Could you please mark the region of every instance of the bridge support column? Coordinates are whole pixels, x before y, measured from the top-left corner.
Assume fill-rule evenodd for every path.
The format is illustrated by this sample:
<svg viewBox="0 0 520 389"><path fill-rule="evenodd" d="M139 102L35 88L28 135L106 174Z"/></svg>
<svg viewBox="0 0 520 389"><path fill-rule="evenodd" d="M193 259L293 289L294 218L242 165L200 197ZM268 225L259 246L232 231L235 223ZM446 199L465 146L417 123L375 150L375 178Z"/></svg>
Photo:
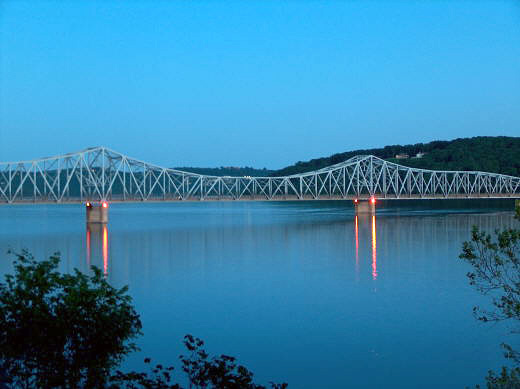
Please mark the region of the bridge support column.
<svg viewBox="0 0 520 389"><path fill-rule="evenodd" d="M364 200L356 199L354 201L355 209L355 213L356 215L365 214L375 214L376 210L376 203L375 198L372 198L368 200Z"/></svg>
<svg viewBox="0 0 520 389"><path fill-rule="evenodd" d="M108 203L104 201L100 204L94 204L90 202L86 202L86 220L87 224L93 223L108 224Z"/></svg>

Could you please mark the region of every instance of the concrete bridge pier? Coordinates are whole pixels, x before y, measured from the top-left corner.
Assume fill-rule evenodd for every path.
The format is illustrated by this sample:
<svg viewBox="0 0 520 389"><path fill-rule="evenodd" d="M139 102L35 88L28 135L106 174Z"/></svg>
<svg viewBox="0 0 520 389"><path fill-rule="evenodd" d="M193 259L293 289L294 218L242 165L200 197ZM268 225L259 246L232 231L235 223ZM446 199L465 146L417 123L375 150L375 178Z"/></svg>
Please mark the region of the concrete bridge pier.
<svg viewBox="0 0 520 389"><path fill-rule="evenodd" d="M358 215L365 214L369 214L374 215L376 211L376 199L373 197L369 198L371 199L366 200L356 199L354 200L355 210L355 214Z"/></svg>
<svg viewBox="0 0 520 389"><path fill-rule="evenodd" d="M106 224L108 223L108 204L105 200L99 204L95 204L91 202L86 202L86 220L87 224L93 223Z"/></svg>

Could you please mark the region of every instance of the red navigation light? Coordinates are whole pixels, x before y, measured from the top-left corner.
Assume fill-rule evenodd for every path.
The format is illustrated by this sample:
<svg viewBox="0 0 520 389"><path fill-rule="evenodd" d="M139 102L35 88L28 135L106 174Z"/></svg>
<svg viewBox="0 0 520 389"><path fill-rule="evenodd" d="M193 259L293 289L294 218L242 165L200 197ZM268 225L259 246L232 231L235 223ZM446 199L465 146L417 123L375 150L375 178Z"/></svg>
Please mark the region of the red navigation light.
<svg viewBox="0 0 520 389"><path fill-rule="evenodd" d="M102 205L103 208L107 208L108 207L108 203L107 202L103 202Z"/></svg>
<svg viewBox="0 0 520 389"><path fill-rule="evenodd" d="M90 202L87 202L86 205L87 208L90 208L92 206Z"/></svg>
<svg viewBox="0 0 520 389"><path fill-rule="evenodd" d="M358 198L354 199L354 203L357 204L358 203L358 199L356 199Z"/></svg>
<svg viewBox="0 0 520 389"><path fill-rule="evenodd" d="M371 203L374 204L376 203L376 198L372 196L370 200Z"/></svg>

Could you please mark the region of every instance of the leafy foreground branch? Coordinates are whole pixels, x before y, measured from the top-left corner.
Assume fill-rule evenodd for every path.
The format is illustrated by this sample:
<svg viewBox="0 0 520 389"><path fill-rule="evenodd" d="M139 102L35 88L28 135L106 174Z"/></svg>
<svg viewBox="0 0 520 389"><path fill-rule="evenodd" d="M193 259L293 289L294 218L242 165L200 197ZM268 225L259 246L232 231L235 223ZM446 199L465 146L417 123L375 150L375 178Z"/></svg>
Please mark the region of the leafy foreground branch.
<svg viewBox="0 0 520 389"><path fill-rule="evenodd" d="M45 261L37 261L26 251L15 255L14 274L5 276L5 283L0 283L0 388L73 388L180 389L181 385L175 382L174 368L157 365L150 367L150 371L124 373L117 370L126 355L138 350L134 340L141 335L142 324L126 288L117 289L108 284L99 269L93 267L93 275L87 275L75 270L73 274L63 274L57 271L60 259L57 253ZM243 388L258 389L266 387L253 383L253 374L243 366L238 365L235 358L228 356L210 357L203 348L203 341L187 334L183 341L189 355L180 357L183 372L188 376L189 388ZM288 385L271 383L270 388L284 389ZM151 366L151 361L147 358L144 363Z"/></svg>
<svg viewBox="0 0 520 389"><path fill-rule="evenodd" d="M482 309L478 307L473 308L474 314L478 320L485 322L497 322L506 321L514 325L512 333L516 335L520 334L520 229L508 229L501 231L495 231L494 237L474 227L472 233L472 240L464 243L460 258L472 266L472 270L467 274L470 284L483 294L491 297L492 309ZM486 381L487 389L505 389L520 388L520 352L508 344L502 344L506 356L513 364L512 368L503 367L499 374L489 371ZM517 203L515 219L520 220L520 207Z"/></svg>

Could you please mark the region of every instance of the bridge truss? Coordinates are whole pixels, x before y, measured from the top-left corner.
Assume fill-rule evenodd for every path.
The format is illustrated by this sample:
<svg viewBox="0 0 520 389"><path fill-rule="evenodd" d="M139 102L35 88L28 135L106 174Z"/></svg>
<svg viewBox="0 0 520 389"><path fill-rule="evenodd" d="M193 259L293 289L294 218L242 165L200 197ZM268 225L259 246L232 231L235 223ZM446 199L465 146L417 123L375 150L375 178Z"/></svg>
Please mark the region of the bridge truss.
<svg viewBox="0 0 520 389"><path fill-rule="evenodd" d="M492 173L469 171L437 171L412 168L389 162L370 155L357 156L340 163L314 171L282 177L222 177L202 175L158 166L134 159L104 147L97 147L74 153L28 161L0 163L0 202L9 203L49 202L116 201L191 200L265 200L346 199L374 197L392 199L416 198L420 199L439 198L520 197L520 178Z"/></svg>

